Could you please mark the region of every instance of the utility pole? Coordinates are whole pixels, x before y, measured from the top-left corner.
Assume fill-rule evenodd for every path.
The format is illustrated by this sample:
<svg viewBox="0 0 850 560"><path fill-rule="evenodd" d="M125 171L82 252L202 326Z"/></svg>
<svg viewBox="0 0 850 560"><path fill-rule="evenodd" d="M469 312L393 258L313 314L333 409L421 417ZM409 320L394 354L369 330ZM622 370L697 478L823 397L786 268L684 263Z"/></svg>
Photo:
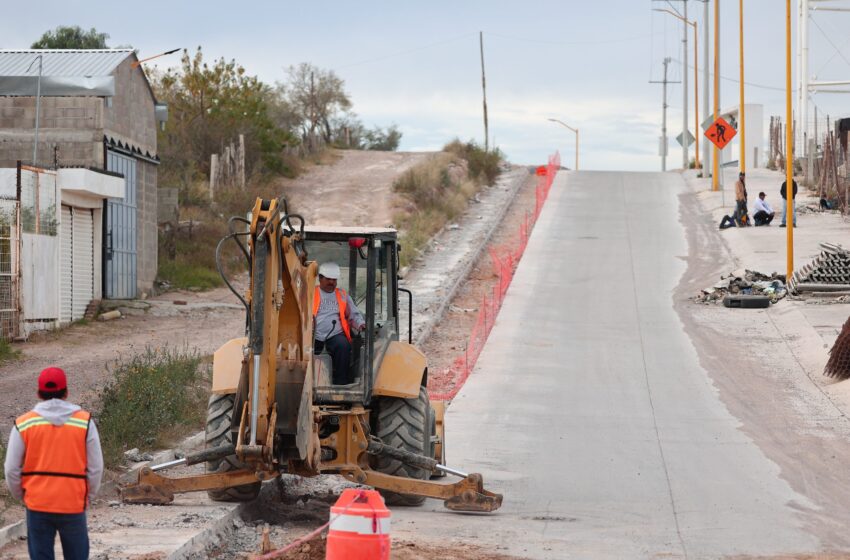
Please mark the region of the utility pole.
<svg viewBox="0 0 850 560"><path fill-rule="evenodd" d="M704 1L703 28L703 107L702 114L708 119L710 98L709 91L709 79L710 75L709 64L709 38L711 27L709 24L709 1ZM710 156L710 142L704 141L703 146L703 155L702 159L703 167L703 177L706 177L709 168ZM698 137L702 132L698 130L694 132Z"/></svg>
<svg viewBox="0 0 850 560"><path fill-rule="evenodd" d="M36 104L35 125L34 136L33 153L32 166L38 166L37 160L38 142L40 120L40 96L41 82L43 71L43 56L40 54L33 59L27 71L31 69L36 60L38 61L38 74L36 94Z"/></svg>
<svg viewBox="0 0 850 560"><path fill-rule="evenodd" d="M744 60L744 38L743 7L743 0L739 0L739 69L740 77L739 81L740 91L739 119L740 137L740 147L739 166L742 173L746 171L746 152L745 119L745 101Z"/></svg>
<svg viewBox="0 0 850 560"><path fill-rule="evenodd" d="M799 100L800 124L799 128L802 135L802 155L808 154L808 149L806 140L808 136L809 83L808 64L808 33L809 11L809 0L800 0L800 10L798 23L799 27L798 40L799 73L800 77L799 90Z"/></svg>
<svg viewBox="0 0 850 560"><path fill-rule="evenodd" d="M720 14L719 5L719 0L714 0L714 97L714 117L715 121L719 118L720 104L719 72L720 66L719 62L720 56L719 33L719 18ZM719 177L720 164L719 159L721 155L721 151L713 144L713 161L712 184L712 190L715 191L719 190L719 185L718 181Z"/></svg>
<svg viewBox="0 0 850 560"><path fill-rule="evenodd" d="M663 58L664 78L662 81L652 81L649 83L659 83L663 84L662 121L662 134L661 136L659 150L661 158L661 170L666 172L667 142L667 110L668 106L667 101L667 84L672 83L681 83L679 82L672 82L667 79L668 73L668 66L671 61L670 57Z"/></svg>
<svg viewBox="0 0 850 560"><path fill-rule="evenodd" d="M793 276L794 242L793 232L794 228L794 213L795 199L793 193L793 142L791 76L791 62L792 58L791 45L791 0L786 0L786 202L786 238L787 250L786 279L790 280Z"/></svg>
<svg viewBox="0 0 850 560"><path fill-rule="evenodd" d="M688 4L688 0L683 0L683 37L682 41L683 45L682 56L683 111L682 132L682 169L687 171L689 164L688 154L689 150L688 135L689 134L688 123L688 70L687 63L689 54L688 49L688 14L687 10Z"/></svg>
<svg viewBox="0 0 850 560"><path fill-rule="evenodd" d="M486 96L486 88L485 69L484 60L483 37L483 32L479 31L480 47L481 67L482 77L483 107L485 142L485 152L489 152L489 141L488 120Z"/></svg>

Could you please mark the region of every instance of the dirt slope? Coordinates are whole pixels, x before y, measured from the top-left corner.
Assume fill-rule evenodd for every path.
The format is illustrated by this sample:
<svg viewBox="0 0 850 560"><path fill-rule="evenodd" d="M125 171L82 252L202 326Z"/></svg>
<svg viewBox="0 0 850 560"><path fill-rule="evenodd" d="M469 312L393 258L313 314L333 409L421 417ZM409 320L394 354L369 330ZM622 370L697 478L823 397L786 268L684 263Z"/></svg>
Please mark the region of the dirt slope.
<svg viewBox="0 0 850 560"><path fill-rule="evenodd" d="M392 193L392 183L402 173L434 154L428 153L411 153L341 150L334 153L340 158L331 165L321 165L311 168L295 180L281 179L280 184L288 198L291 210L304 215L310 225L386 226L393 223L393 213L402 200Z"/></svg>

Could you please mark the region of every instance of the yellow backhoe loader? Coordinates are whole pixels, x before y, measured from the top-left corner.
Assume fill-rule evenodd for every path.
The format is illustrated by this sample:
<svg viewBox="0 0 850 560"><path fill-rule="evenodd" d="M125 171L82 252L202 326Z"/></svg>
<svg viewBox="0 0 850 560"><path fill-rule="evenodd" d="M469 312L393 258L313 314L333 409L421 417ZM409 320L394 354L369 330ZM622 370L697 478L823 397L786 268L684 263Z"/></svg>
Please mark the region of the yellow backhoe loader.
<svg viewBox="0 0 850 560"><path fill-rule="evenodd" d="M247 260L251 282L245 295L234 289L219 263L223 279L246 308L246 337L230 340L215 352L207 421L205 450L183 459L142 469L136 482L120 489L124 502L164 504L172 501L176 492L208 491L214 500L247 501L257 497L262 482L285 472L305 476L336 473L355 483L370 485L382 491L389 505L418 505L427 497L442 499L447 508L460 511L489 512L500 508L503 496L484 490L482 475L465 473L445 466L444 403L428 402L426 358L413 344L399 340L399 292L406 293L412 313L412 293L397 286L398 246L396 230L385 228L306 228L303 217L289 213L285 199L257 200L248 220L237 216L229 220L230 234L219 242L215 257L220 264L222 246L233 240ZM345 289L364 316L366 328L351 337L351 384L333 385L330 355L314 352L313 308L319 263L334 262L340 266L339 287ZM206 462L206 474L172 479L159 473L170 466ZM448 474L461 477L456 483L432 480Z"/></svg>

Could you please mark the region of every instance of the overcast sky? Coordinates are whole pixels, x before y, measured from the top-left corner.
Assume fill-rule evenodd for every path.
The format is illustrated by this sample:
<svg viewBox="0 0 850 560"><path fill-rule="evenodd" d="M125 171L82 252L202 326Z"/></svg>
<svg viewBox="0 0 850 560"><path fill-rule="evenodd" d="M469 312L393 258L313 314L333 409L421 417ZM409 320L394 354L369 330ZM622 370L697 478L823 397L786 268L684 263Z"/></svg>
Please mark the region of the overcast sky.
<svg viewBox="0 0 850 560"><path fill-rule="evenodd" d="M285 67L305 61L335 71L345 82L356 112L368 126L397 124L403 132L402 150L434 150L453 138L483 140L478 32L483 30L491 138L514 163L541 163L558 148L566 165L573 167L575 134L546 119L555 117L581 130L581 168L588 169L658 170L658 141L661 125L661 85L648 82L661 77L663 57L671 56L670 80L681 79L681 24L669 15L651 11L654 6L682 9L682 1L623 0L427 1L299 1L187 2L178 0L123 4L94 0L38 0L16 5L15 14L0 21L0 48L26 48L46 30L61 25L78 25L108 33L110 46L133 45L143 57L176 47L203 48L206 58L231 57L269 84L285 78ZM784 113L784 4L779 0L745 0L745 22L747 103L764 103L764 118ZM839 32L850 24L850 13L813 14L811 70L820 79L850 79L850 36ZM738 1L721 0L721 76L729 78L722 83L721 106L730 107L738 100ZM681 130L682 88L677 83L669 86L668 135L672 138L668 168L681 165L681 153L673 139ZM850 94L820 94L813 97L822 112L834 117L850 115ZM689 0L689 15L702 25L703 3ZM176 65L179 55L173 55L158 66Z"/></svg>

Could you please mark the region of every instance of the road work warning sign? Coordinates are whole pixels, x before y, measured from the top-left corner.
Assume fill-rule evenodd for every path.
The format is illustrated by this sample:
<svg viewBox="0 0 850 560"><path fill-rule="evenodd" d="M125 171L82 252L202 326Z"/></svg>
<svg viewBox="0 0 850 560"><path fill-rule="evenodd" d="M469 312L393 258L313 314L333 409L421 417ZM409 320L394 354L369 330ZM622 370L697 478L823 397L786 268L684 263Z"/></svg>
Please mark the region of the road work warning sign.
<svg viewBox="0 0 850 560"><path fill-rule="evenodd" d="M738 132L725 120L721 117L720 117L711 124L705 132L705 136L719 149L723 149L734 137Z"/></svg>

